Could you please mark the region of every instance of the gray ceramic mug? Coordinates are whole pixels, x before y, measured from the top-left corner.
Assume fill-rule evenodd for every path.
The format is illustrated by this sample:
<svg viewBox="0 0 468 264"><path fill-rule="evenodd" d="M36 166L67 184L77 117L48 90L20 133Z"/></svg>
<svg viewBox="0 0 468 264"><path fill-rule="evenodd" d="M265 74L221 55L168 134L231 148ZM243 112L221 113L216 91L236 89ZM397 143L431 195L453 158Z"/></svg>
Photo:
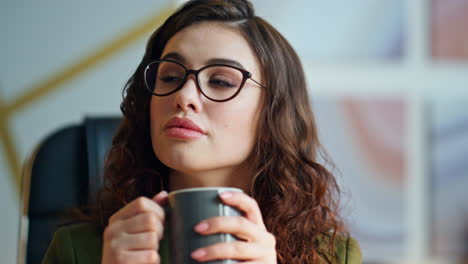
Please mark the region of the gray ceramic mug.
<svg viewBox="0 0 468 264"><path fill-rule="evenodd" d="M237 240L235 236L228 234L201 235L194 231L194 226L203 220L213 217L220 216L240 216L241 214L238 210L222 203L219 194L225 191L235 191L242 192L242 190L236 188L218 187L206 187L204 188L191 188L170 192L168 199L169 201L166 207L166 218L165 229L167 229L169 253L168 258L168 263L173 264L197 264L198 262L191 258L190 254L196 249L217 243L224 242L229 242ZM223 264L238 263L234 260L218 260L220 261L203 262L209 264Z"/></svg>

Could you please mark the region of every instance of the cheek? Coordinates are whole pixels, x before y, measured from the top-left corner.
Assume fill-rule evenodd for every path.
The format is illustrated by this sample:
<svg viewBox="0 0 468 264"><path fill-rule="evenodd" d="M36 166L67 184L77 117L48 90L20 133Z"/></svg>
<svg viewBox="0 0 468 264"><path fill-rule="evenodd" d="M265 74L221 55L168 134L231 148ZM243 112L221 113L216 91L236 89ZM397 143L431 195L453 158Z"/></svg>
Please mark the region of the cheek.
<svg viewBox="0 0 468 264"><path fill-rule="evenodd" d="M259 112L261 108L260 106L260 102L255 101L251 103L245 103L224 108L223 111L213 111L211 122L217 126L213 129L216 131L216 135L215 139L217 143L228 151L242 150L242 152L250 151L252 149L254 142L257 128Z"/></svg>
<svg viewBox="0 0 468 264"><path fill-rule="evenodd" d="M226 135L230 135L232 137L247 139L245 137L254 133L256 129L257 120L255 117L255 112L244 109L242 112L237 112L237 111L232 114L230 118L221 117L220 124L221 128Z"/></svg>
<svg viewBox="0 0 468 264"><path fill-rule="evenodd" d="M161 98L156 98L158 97L153 96L150 103L150 126L151 140L154 146L157 141L161 141L161 137L160 132L163 125L164 120L168 119L167 118L168 113L169 109L168 105L167 100L161 100Z"/></svg>
<svg viewBox="0 0 468 264"><path fill-rule="evenodd" d="M150 110L150 126L152 139L154 140L153 135L154 137L154 133L159 124L158 123L160 119L156 113L160 113L159 109L161 105L156 102L155 102L154 98L152 98L150 103L150 107L149 112Z"/></svg>

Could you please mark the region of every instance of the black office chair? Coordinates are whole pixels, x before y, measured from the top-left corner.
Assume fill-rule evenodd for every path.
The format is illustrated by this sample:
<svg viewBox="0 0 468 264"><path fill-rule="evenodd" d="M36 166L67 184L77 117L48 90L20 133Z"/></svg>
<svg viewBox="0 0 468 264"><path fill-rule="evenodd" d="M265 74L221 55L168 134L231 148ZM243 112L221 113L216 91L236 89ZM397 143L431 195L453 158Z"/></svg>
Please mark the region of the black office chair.
<svg viewBox="0 0 468 264"><path fill-rule="evenodd" d="M94 198L102 183L102 172L104 159L111 145L113 135L121 121L121 117L107 117L105 118L86 118L82 124L73 125L60 129L42 141L31 157L23 172L22 196L22 212L20 228L20 243L18 255L18 263L25 263L29 264L40 263L57 227L67 220L64 215L65 211L85 205Z"/></svg>

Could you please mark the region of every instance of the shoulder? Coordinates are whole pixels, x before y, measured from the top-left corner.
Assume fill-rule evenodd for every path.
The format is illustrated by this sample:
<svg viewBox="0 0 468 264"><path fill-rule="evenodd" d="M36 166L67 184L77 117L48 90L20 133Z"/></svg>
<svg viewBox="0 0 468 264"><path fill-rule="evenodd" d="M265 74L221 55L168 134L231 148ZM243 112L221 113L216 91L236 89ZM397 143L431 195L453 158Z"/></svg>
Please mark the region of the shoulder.
<svg viewBox="0 0 468 264"><path fill-rule="evenodd" d="M43 262L44 264L63 263L100 263L102 246L102 230L97 225L89 223L81 223L60 227L54 234L53 239L47 251Z"/></svg>
<svg viewBox="0 0 468 264"><path fill-rule="evenodd" d="M360 247L358 241L348 235L337 234L335 237L333 247L334 256L333 257L335 261L332 263L347 264L362 264L362 255ZM331 256L325 252L330 252L331 236L325 235L319 239L319 246L320 250L323 254L321 255Z"/></svg>
<svg viewBox="0 0 468 264"><path fill-rule="evenodd" d="M96 224L90 223L80 223L78 224L74 224L61 227L56 231L56 235L68 235L72 238L74 242L79 243L83 241L89 242L92 241L102 240L102 230Z"/></svg>
<svg viewBox="0 0 468 264"><path fill-rule="evenodd" d="M340 235L335 237L335 255L339 261L339 263L354 264L362 263L362 255L360 247L358 242L353 237Z"/></svg>

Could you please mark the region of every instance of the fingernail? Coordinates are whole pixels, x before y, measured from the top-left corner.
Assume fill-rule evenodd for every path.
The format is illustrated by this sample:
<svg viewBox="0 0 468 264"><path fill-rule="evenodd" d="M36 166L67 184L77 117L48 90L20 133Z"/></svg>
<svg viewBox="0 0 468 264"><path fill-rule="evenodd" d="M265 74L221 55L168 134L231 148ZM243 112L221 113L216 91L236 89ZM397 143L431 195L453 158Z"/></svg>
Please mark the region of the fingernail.
<svg viewBox="0 0 468 264"><path fill-rule="evenodd" d="M153 197L152 198L153 200L157 202L160 201L167 199L165 198L168 197L168 193L166 191L162 191L158 193Z"/></svg>
<svg viewBox="0 0 468 264"><path fill-rule="evenodd" d="M161 192L157 194L154 198L156 198L160 199L168 196L168 193L165 191L161 191Z"/></svg>
<svg viewBox="0 0 468 264"><path fill-rule="evenodd" d="M206 222L202 222L195 226L195 230L198 232L202 232L207 230L209 226Z"/></svg>
<svg viewBox="0 0 468 264"><path fill-rule="evenodd" d="M194 258L198 258L202 257L206 255L206 251L202 249L199 249L197 250L193 252L192 251L191 257Z"/></svg>
<svg viewBox="0 0 468 264"><path fill-rule="evenodd" d="M228 192L222 192L220 195L222 198L227 199L231 197L232 197L232 193Z"/></svg>

